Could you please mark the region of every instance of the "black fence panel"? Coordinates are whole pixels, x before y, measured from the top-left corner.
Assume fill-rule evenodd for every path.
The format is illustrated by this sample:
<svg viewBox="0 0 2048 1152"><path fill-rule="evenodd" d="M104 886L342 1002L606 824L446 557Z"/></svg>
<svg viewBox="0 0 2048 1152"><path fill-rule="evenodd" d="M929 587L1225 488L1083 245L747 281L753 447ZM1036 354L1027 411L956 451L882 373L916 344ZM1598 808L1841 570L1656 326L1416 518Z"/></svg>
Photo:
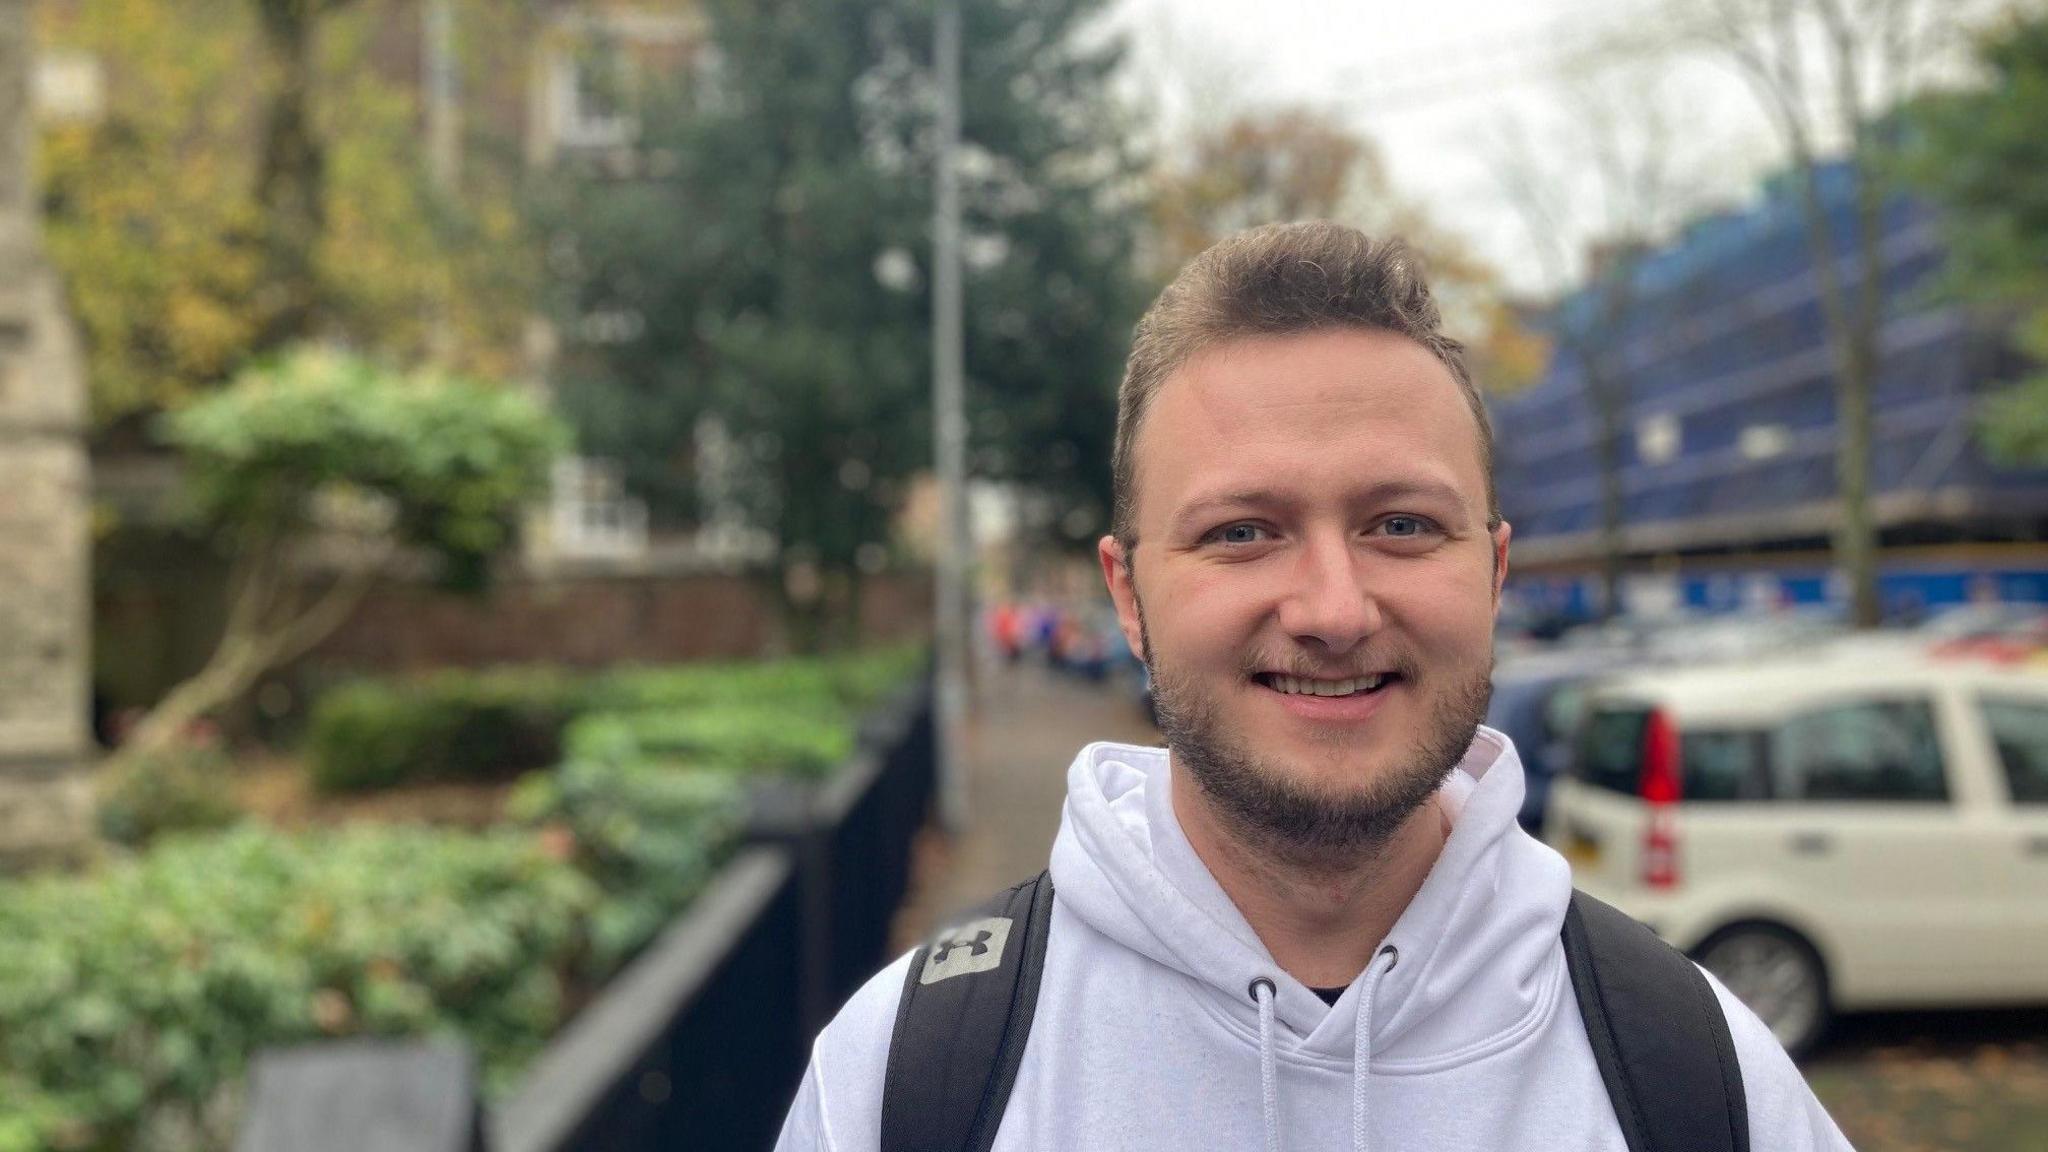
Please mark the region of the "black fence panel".
<svg viewBox="0 0 2048 1152"><path fill-rule="evenodd" d="M856 753L821 785L765 782L753 791L749 839L785 848L796 862L804 912L804 973L797 992L807 1032L816 1033L857 987L890 959L890 925L909 888L915 842L932 805L937 776L931 686L923 679L866 719Z"/></svg>
<svg viewBox="0 0 2048 1152"><path fill-rule="evenodd" d="M785 855L756 848L731 864L682 921L606 989L547 1050L493 1124L493 1152L613 1152L769 1149L806 1063L809 1039L793 996L801 965L798 889Z"/></svg>

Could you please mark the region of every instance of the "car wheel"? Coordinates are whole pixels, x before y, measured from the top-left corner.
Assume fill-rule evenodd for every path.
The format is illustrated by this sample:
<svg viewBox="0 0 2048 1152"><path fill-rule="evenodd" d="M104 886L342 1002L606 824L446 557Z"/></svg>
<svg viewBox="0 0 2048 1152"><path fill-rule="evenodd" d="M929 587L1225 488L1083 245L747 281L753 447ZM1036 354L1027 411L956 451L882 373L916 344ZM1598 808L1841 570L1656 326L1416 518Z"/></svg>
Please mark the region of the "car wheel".
<svg viewBox="0 0 2048 1152"><path fill-rule="evenodd" d="M1721 930L1695 951L1694 958L1761 1019L1790 1055L1797 1058L1812 1050L1832 1019L1825 969L1817 953L1807 941L1789 930L1769 924L1744 924Z"/></svg>

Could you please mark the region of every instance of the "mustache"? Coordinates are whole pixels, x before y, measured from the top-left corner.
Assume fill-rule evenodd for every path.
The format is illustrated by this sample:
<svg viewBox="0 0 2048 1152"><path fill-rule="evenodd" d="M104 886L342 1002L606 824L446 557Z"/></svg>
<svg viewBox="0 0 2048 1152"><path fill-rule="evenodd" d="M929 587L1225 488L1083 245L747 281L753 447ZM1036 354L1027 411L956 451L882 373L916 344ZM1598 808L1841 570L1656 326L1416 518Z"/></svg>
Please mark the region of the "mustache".
<svg viewBox="0 0 2048 1152"><path fill-rule="evenodd" d="M1296 650L1283 653L1257 652L1248 655L1241 665L1241 672L1246 679L1262 673L1276 673L1303 679L1335 680L1360 678L1389 671L1405 680L1417 679L1414 662L1397 653L1377 654L1368 652L1350 657L1340 662L1317 658L1308 653Z"/></svg>

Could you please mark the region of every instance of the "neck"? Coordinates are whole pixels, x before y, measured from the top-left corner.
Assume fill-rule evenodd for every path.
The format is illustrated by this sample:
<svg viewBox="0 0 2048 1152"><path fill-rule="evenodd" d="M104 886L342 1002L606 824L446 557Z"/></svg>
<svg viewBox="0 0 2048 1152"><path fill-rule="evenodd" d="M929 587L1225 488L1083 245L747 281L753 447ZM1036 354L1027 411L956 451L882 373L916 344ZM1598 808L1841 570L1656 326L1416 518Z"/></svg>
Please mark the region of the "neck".
<svg viewBox="0 0 2048 1152"><path fill-rule="evenodd" d="M1306 857L1250 842L1217 815L1208 798L1187 774L1176 767L1168 773L1174 813L1194 850L1282 968L1306 986L1327 988L1348 985L1362 970L1420 888L1442 850L1449 833L1449 818L1435 797L1420 807L1375 851L1328 857Z"/></svg>

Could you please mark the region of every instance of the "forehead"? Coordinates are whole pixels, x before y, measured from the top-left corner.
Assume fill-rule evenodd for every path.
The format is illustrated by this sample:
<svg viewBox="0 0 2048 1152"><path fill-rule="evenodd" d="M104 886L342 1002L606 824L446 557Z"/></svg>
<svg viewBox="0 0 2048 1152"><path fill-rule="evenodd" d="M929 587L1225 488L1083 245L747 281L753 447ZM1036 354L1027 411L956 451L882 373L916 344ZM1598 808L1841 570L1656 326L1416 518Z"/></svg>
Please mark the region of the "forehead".
<svg viewBox="0 0 2048 1152"><path fill-rule="evenodd" d="M1333 492L1393 480L1435 480L1456 488L1474 510L1483 508L1485 477L1477 420L1450 369L1422 344L1392 332L1335 328L1311 333L1242 338L1214 346L1191 358L1160 384L1134 444L1140 519L1163 511L1159 501L1172 502L1215 484L1294 482Z"/></svg>

